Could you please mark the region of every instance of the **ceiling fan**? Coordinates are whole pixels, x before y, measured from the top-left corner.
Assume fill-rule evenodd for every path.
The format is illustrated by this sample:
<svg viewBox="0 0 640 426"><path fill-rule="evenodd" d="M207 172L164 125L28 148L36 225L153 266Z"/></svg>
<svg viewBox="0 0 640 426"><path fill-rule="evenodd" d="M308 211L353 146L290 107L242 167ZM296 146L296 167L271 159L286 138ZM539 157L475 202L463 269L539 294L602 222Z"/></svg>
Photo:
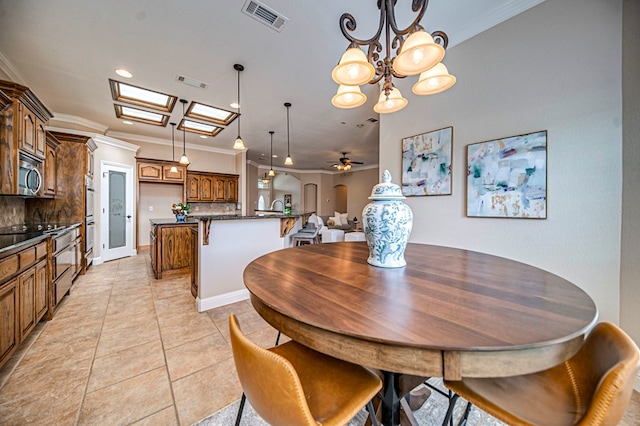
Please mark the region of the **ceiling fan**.
<svg viewBox="0 0 640 426"><path fill-rule="evenodd" d="M341 152L342 156L343 157L339 158L338 163L333 164L332 167L334 167L338 169L339 170L343 170L345 171L350 170L353 164L357 164L361 165L365 163L362 162L349 160L351 159L345 156L349 153L347 152Z"/></svg>

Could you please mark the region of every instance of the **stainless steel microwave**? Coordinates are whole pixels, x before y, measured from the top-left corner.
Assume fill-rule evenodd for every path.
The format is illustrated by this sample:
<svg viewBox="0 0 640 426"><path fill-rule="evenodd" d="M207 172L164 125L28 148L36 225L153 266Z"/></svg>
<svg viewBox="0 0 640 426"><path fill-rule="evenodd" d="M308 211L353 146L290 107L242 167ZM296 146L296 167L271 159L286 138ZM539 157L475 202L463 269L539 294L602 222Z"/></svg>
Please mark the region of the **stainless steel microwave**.
<svg viewBox="0 0 640 426"><path fill-rule="evenodd" d="M19 171L18 176L18 194L23 195L37 195L41 188L42 184L41 163L34 160L28 157L20 155L18 167Z"/></svg>

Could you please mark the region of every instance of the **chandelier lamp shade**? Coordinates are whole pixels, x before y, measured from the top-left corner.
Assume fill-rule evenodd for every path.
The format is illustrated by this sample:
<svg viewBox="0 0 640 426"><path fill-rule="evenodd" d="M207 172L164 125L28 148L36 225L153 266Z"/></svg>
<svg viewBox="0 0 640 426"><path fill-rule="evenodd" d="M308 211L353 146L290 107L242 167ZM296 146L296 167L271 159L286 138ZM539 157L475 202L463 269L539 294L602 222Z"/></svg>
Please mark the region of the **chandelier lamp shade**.
<svg viewBox="0 0 640 426"><path fill-rule="evenodd" d="M376 32L371 38L364 40L353 37L350 33L356 30L356 20L350 13L342 14L339 24L343 35L349 42L349 46L332 72L332 78L339 86L337 94L332 98L332 105L341 108L354 108L366 103L366 97L360 90L359 85L381 83L381 93L374 110L380 114L396 112L404 108L408 103L393 83L393 79L422 74L412 90L416 95L428 95L441 92L453 86L456 80L442 63L448 43L448 37L443 31L436 31L431 34L427 33L419 23L426 12L429 0L412 0L412 11L418 13L411 24L404 29L397 28L394 8L397 0L378 0L378 7L380 11L380 23ZM367 53L363 52L360 46L365 47ZM380 40L384 31L385 40Z"/></svg>
<svg viewBox="0 0 640 426"><path fill-rule="evenodd" d="M240 108L241 104L240 99L240 73L244 70L244 66L240 64L234 64L234 68L237 72L238 77L237 82L237 102L234 106L237 108L238 116L238 135L234 142L233 149L238 150L244 150L245 146L244 142L240 135Z"/></svg>
<svg viewBox="0 0 640 426"><path fill-rule="evenodd" d="M287 156L284 162L285 165L289 166L293 165L293 160L290 154L290 135L289 114L289 110L292 105L291 103L285 101L284 106L286 107L287 111Z"/></svg>
<svg viewBox="0 0 640 426"><path fill-rule="evenodd" d="M176 123L169 123L172 127L172 162L175 162L175 149L174 134ZM177 173L177 168L175 164L172 164L171 169L170 167L170 172L175 173Z"/></svg>
<svg viewBox="0 0 640 426"><path fill-rule="evenodd" d="M270 146L271 144L270 161L270 169L268 173L269 178L270 177L274 177L275 175L275 173L273 169L273 137L274 131L269 131L269 132L271 140Z"/></svg>
<svg viewBox="0 0 640 426"><path fill-rule="evenodd" d="M186 126L183 126L183 153L179 162L180 164L185 165L189 165L190 163L188 158L186 154L186 129L185 131ZM183 121L185 118L185 107L188 102L186 99L180 99L181 104L182 102L183 116Z"/></svg>

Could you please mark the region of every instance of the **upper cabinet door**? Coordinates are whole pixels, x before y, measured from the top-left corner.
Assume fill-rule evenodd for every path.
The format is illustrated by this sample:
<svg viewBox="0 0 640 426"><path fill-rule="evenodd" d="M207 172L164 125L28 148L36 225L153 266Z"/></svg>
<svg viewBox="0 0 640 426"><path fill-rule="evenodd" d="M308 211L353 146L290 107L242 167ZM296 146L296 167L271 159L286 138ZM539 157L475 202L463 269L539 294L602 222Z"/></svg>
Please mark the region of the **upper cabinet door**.
<svg viewBox="0 0 640 426"><path fill-rule="evenodd" d="M41 159L45 159L46 153L46 131L44 123L39 119L36 120L34 154Z"/></svg>
<svg viewBox="0 0 640 426"><path fill-rule="evenodd" d="M214 191L213 184L214 178L211 176L202 176L200 183L201 187L200 196L201 201L213 201L214 197Z"/></svg>
<svg viewBox="0 0 640 426"><path fill-rule="evenodd" d="M18 133L18 148L31 154L35 154L36 138L36 116L21 103L19 103L19 113L18 118L19 122Z"/></svg>
<svg viewBox="0 0 640 426"><path fill-rule="evenodd" d="M187 197L188 201L200 201L200 184L201 176L197 175L187 173Z"/></svg>

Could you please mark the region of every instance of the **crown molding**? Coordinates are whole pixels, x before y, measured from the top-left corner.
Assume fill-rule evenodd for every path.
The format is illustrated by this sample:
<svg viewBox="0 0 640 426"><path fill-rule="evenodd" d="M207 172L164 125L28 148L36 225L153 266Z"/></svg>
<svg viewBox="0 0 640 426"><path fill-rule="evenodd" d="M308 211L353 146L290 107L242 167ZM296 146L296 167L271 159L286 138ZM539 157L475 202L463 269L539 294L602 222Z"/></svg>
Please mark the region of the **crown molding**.
<svg viewBox="0 0 640 426"><path fill-rule="evenodd" d="M28 87L29 86L26 81L17 70L5 55L0 51L0 69L13 81L20 84Z"/></svg>
<svg viewBox="0 0 640 426"><path fill-rule="evenodd" d="M112 137L99 134L92 132L49 126L46 126L46 131L65 133L76 135L89 137L96 142L135 152L137 152L140 148L138 145L132 144Z"/></svg>
<svg viewBox="0 0 640 426"><path fill-rule="evenodd" d="M122 132L109 132L108 130L107 134L112 137L119 139L124 139L137 141L147 143L171 146L171 141L163 139ZM186 144L186 147L192 150L197 150L235 156L240 152L230 149L225 149L213 147L209 147L198 145Z"/></svg>
<svg viewBox="0 0 640 426"><path fill-rule="evenodd" d="M104 134L108 130L108 126L77 116L66 114L54 112L54 116L53 121L59 121L65 123L86 127L94 130L98 133Z"/></svg>

